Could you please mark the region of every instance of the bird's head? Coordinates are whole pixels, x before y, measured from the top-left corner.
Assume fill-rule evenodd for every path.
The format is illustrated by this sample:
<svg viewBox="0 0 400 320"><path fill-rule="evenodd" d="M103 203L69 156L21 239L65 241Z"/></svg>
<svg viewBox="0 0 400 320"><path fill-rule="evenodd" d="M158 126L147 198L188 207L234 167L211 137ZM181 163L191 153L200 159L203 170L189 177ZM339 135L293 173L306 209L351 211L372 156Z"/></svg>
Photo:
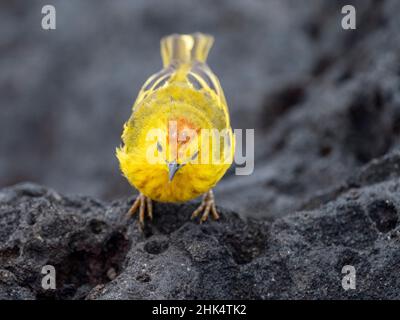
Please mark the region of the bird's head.
<svg viewBox="0 0 400 320"><path fill-rule="evenodd" d="M200 157L200 153L202 149L201 138L201 128L199 127L199 123L194 123L193 120L186 118L180 116L176 118L169 117L160 128L154 128L154 131L148 133L148 146L147 155L149 163L155 163L163 165L168 172L168 181L172 181L177 173L181 171L183 167L196 164L199 164Z"/></svg>
<svg viewBox="0 0 400 320"><path fill-rule="evenodd" d="M162 170L166 172L166 176L169 183L173 182L178 176L185 176L182 174L191 172L191 178L195 175L201 175L213 166L223 165L231 162L231 145L232 133L230 129L222 130L215 128L209 118L203 117L201 113L197 114L192 110L186 117L186 113L179 109L179 113L170 112L169 114L165 115L160 114L151 121L152 125L146 132L145 142L142 144L146 146L146 160L148 164L154 165L152 170ZM197 171L194 173L190 171Z"/></svg>
<svg viewBox="0 0 400 320"><path fill-rule="evenodd" d="M211 97L190 90L186 93L183 87L157 92L145 99L143 103L136 106L130 119L125 126L123 135L124 147L117 149L117 156L124 174L132 184L144 194L157 201L187 201L208 191L219 181L232 162L234 146L232 132L223 109L212 104Z"/></svg>

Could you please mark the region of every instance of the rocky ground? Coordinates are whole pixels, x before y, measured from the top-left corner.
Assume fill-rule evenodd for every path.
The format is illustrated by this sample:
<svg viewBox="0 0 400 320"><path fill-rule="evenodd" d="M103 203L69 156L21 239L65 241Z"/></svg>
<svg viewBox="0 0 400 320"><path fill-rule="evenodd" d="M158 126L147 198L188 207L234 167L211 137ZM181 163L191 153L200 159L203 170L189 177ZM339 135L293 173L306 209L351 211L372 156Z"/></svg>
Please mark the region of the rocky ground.
<svg viewBox="0 0 400 320"><path fill-rule="evenodd" d="M96 1L96 10L86 1L55 1L58 15L57 30L53 33L40 30L40 1L3 1L0 5L0 106L0 185L5 188L0 191L0 298L66 298L70 299L135 298L308 298L400 298L399 252L400 80L400 4L397 0L375 1L217 1L190 2L177 0L173 6L167 1L128 1L113 5L106 1ZM120 132L140 85L160 64L158 41L166 33L199 31L215 34L216 43L210 54L210 65L220 78L230 104L233 128L255 128L255 172L249 176L235 176L233 167L214 192L223 218L200 226L188 219L197 202L179 205L156 204L155 221L141 234L135 221L126 222L123 217L133 200L132 191L119 173L113 150L120 142ZM340 26L340 7L351 3L357 7L357 31L343 31ZM40 287L42 265L53 264L57 271L57 290L45 291ZM356 290L343 291L341 269L347 263L357 270ZM53 187L55 191L22 181L33 181Z"/></svg>
<svg viewBox="0 0 400 320"><path fill-rule="evenodd" d="M400 153L394 153L367 164L333 192L313 199L300 212L269 222L251 219L244 220L235 213L221 208L222 217L220 221L210 221L201 225L188 220L197 203L178 205L156 204L154 222L147 225L144 234L139 229L136 220L125 221L124 214L134 199L106 203L87 197L67 197L39 185L22 184L0 191L0 299L7 299L266 299L339 299L400 298L398 267L400 262L400 226L398 222L400 209ZM41 268L49 264L56 268L57 290L43 290L41 286ZM345 291L342 286L342 267L350 264L356 268L356 289Z"/></svg>

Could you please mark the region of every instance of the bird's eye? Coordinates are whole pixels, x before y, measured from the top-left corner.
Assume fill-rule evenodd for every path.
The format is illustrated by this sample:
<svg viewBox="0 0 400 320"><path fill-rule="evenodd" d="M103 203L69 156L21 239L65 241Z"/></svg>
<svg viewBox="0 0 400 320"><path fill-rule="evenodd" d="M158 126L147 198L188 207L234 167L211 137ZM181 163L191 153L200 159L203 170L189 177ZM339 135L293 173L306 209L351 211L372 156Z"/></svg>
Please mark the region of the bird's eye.
<svg viewBox="0 0 400 320"><path fill-rule="evenodd" d="M157 140L157 150L160 152L164 151L163 150L162 146Z"/></svg>
<svg viewBox="0 0 400 320"><path fill-rule="evenodd" d="M199 152L197 151L192 155L191 160L195 160L197 157Z"/></svg>

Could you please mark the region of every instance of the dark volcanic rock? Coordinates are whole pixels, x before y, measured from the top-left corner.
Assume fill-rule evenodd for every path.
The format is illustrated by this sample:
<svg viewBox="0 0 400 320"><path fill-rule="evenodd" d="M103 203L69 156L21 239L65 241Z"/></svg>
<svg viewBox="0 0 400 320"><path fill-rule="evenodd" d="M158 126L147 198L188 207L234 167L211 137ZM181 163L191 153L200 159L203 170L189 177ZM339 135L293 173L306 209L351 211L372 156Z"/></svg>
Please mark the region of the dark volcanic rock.
<svg viewBox="0 0 400 320"><path fill-rule="evenodd" d="M79 298L94 299L273 299L294 298L299 299L400 298L398 266L400 262L400 227L398 223L400 206L400 153L392 153L365 166L334 192L317 197L303 206L310 208L271 222L240 218L237 214L220 208L222 216L220 221L210 221L201 225L188 220L196 203L177 205L155 203L155 220L147 225L144 233L140 232L135 220L125 221L124 215L133 199L104 203L85 197L65 197L38 185L24 184L4 189L0 193L0 298L7 299ZM41 287L41 268L48 264L54 265L57 273L57 289L45 291ZM347 264L356 268L356 289L345 291L342 287L342 268Z"/></svg>

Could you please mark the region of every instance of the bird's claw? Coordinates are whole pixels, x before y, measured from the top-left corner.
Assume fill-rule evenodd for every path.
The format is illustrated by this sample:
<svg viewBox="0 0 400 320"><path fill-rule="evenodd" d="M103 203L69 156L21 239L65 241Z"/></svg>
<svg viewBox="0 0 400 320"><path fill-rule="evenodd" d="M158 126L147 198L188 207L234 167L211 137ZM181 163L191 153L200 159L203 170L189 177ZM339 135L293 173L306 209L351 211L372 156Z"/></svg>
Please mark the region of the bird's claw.
<svg viewBox="0 0 400 320"><path fill-rule="evenodd" d="M136 212L139 208L139 223L140 229L144 230L144 224L146 208L147 208L147 215L151 221L153 218L153 213L152 200L141 193L140 193L136 199L126 215L127 219L131 218Z"/></svg>
<svg viewBox="0 0 400 320"><path fill-rule="evenodd" d="M210 213L211 211L211 214L214 220L218 220L219 219L219 215L216 209L214 197L212 190L209 191L203 195L203 197L202 201L200 205L192 214L191 218L192 220L199 216L202 211L203 213L200 219L200 224L201 224L207 220Z"/></svg>

